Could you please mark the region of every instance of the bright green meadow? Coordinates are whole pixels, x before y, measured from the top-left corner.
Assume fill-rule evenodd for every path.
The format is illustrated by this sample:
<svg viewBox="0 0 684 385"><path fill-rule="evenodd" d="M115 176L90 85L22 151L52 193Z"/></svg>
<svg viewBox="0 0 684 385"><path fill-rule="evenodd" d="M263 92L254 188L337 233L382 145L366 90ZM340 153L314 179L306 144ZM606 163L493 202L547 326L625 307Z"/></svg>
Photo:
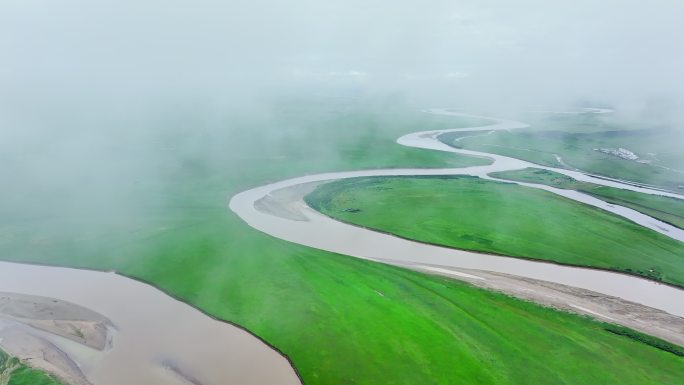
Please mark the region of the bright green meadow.
<svg viewBox="0 0 684 385"><path fill-rule="evenodd" d="M16 358L10 356L0 349L0 384L13 385L63 385L63 383L54 377L43 372L29 367Z"/></svg>
<svg viewBox="0 0 684 385"><path fill-rule="evenodd" d="M680 228L684 228L684 200L658 195L653 195L599 185L592 183L578 181L562 174L547 170L532 168L527 169L493 173L489 175L497 178L530 183L542 184L558 188L579 191L596 197L611 204L624 206L671 224Z"/></svg>
<svg viewBox="0 0 684 385"><path fill-rule="evenodd" d="M684 377L684 359L670 352L607 330L604 324L476 288L457 281L316 250L275 239L249 227L227 209L226 198L245 189L276 180L319 172L389 167L452 167L483 164L487 160L401 147L394 142L398 136L413 131L467 126L474 122L417 113L413 107L392 103L294 100L254 111L247 110L209 118L190 108L128 127L122 121L94 119L88 133L94 140L84 142L54 137L50 148L23 147L7 159L1 175L10 182L0 193L0 256L10 260L109 270L144 280L214 316L241 325L288 355L305 384L421 384L621 384L674 384ZM653 247L665 247L668 257L661 257L663 279L681 280L682 263L671 258L682 254L666 242L634 229L640 237L632 242L645 253ZM60 160L55 149L93 158L92 162ZM498 194L499 184L480 185L481 194ZM611 262L622 267L632 260L615 257ZM109 125L130 129L133 134L123 135ZM51 173L24 173L26 166ZM474 234L473 245L489 234ZM558 217L563 215L564 204L557 203ZM523 199L529 192L520 190L513 192ZM546 198L530 193L534 200ZM381 217L391 215L380 209Z"/></svg>
<svg viewBox="0 0 684 385"><path fill-rule="evenodd" d="M499 154L525 160L542 165L579 170L608 177L627 180L658 187L677 192L684 193L684 152L681 147L682 137L678 130L657 124L637 123L624 123L609 115L584 114L586 115L542 116L530 117L530 127L508 131L498 131L488 135L481 135L458 139L464 134L456 132L442 135L439 139L447 144L466 149ZM640 157L636 160L628 160L598 151L602 149L626 148Z"/></svg>
<svg viewBox="0 0 684 385"><path fill-rule="evenodd" d="M393 178L377 177L373 178L357 178L333 182L320 186L305 198L310 205L325 214L343 221L391 233L405 238L457 248L517 257L544 260L565 264L621 271L684 287L684 244L612 214L545 191L508 183L488 181L473 177L403 177Z"/></svg>

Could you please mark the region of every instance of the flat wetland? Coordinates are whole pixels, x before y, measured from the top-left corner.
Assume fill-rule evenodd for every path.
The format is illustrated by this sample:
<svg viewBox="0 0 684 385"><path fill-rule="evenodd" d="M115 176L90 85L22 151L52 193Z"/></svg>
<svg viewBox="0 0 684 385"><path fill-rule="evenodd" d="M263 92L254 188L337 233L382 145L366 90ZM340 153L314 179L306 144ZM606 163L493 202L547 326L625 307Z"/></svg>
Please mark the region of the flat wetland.
<svg viewBox="0 0 684 385"><path fill-rule="evenodd" d="M9 260L115 271L145 281L215 317L239 324L288 355L305 384L417 384L486 383L509 384L552 383L579 384L674 384L684 377L683 358L626 336L607 331L604 324L576 315L557 311L449 279L338 255L284 242L250 228L226 209L225 198L250 187L295 176L320 172L391 167L453 167L486 164L486 160L407 148L395 144L396 137L413 131L472 125L471 121L425 116L406 106L371 105L337 102L328 104L305 101L284 103L262 122L236 117L231 125L206 126L194 116L180 117L155 135L133 143L109 143L101 151L115 151L122 162L110 165L106 176L120 185L115 193L97 188L101 170L82 163L67 180L83 193L76 199L50 187L49 181L31 180L29 194L15 186L1 191L0 255ZM594 251L585 256L565 250L553 257L620 268L658 269L663 279L682 284L681 247L637 229L624 230L620 220L609 216L604 219L614 236L634 236L645 243L623 259L617 255L601 257ZM458 238L472 246L498 248L498 244L473 231ZM496 217L495 223L524 231L533 239L539 239L539 228L519 226L510 218ZM637 261L653 247L664 249L656 264ZM550 210L565 210L561 199L550 199L543 218L553 217ZM528 194L510 189L512 206L520 208ZM130 164L155 177L147 178L123 171ZM501 192L497 184L491 190L483 184L478 194L484 197ZM495 215L486 205L470 204L481 215ZM347 215L366 215L371 209L345 203L340 208L359 207L363 211ZM513 242L523 253L531 250L528 242ZM600 244L623 251L609 237ZM36 165L48 167L52 159L47 155ZM16 207L31 207L30 216ZM404 198L425 201L419 194ZM432 183L436 180L424 179L419 183ZM277 123L279 130L266 129ZM380 217L392 214L383 209ZM579 246L587 241L573 240Z"/></svg>
<svg viewBox="0 0 684 385"><path fill-rule="evenodd" d="M684 200L663 196L643 194L635 192L578 181L572 178L552 171L532 168L527 169L495 173L490 174L490 176L508 180L541 184L559 188L579 191L596 197L609 203L628 207L657 219L671 224L680 228L684 228Z"/></svg>
<svg viewBox="0 0 684 385"><path fill-rule="evenodd" d="M579 170L593 174L651 185L679 193L684 192L684 171L678 166L684 163L678 131L654 124L625 124L609 114L593 114L558 116L541 115L530 116L531 127L510 132L502 131L484 136L475 136L458 139L461 135L457 133L444 135L440 138L443 142L460 148L504 155L532 162L540 165ZM639 159L628 160L597 150L623 148L635 153Z"/></svg>
<svg viewBox="0 0 684 385"><path fill-rule="evenodd" d="M526 187L468 177L402 177L398 178L363 178L339 181L323 185L307 197L307 203L325 214L355 224L387 232L415 240L469 250L626 272L684 287L684 249L681 242L669 238L617 216L548 192Z"/></svg>

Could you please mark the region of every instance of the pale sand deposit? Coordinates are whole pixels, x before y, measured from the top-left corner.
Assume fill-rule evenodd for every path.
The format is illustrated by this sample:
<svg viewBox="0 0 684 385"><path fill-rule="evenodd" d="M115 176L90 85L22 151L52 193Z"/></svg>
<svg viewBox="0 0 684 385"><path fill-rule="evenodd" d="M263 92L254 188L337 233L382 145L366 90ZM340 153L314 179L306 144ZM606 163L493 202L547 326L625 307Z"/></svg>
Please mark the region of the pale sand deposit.
<svg viewBox="0 0 684 385"><path fill-rule="evenodd" d="M476 286L501 292L546 306L591 316L601 321L616 323L684 346L684 320L681 313L677 315L595 290L584 289L580 286L603 288L604 282L599 281L607 276L609 281L604 288L621 289L627 298L631 296L628 285L631 278L638 280L640 287L652 290L654 296L660 293L676 293L674 297L660 298L666 300L675 301L673 309L684 312L683 303L676 303L677 298L684 300L682 290L621 274L483 254L430 245L404 239L336 221L315 211L306 205L301 196L311 191L316 184L308 184L303 187L293 186L288 193L280 192L268 195L269 206L260 206L262 210L281 205L290 211L300 209L296 215L280 216L282 210L265 214L277 216L279 221L296 220L295 227L306 228L306 222L301 221L300 217L306 217L312 227L320 229L315 238L335 248L344 246L346 254L351 249L359 253L373 253L384 258L365 258L432 274L441 275L468 282ZM579 287L550 282L547 275L560 281L569 279ZM488 266L488 271L461 266ZM495 269L517 271L517 275L499 272ZM335 236L321 239L324 233L331 232ZM525 277L524 274L536 275L536 278ZM331 243L333 239L341 239L336 243Z"/></svg>
<svg viewBox="0 0 684 385"><path fill-rule="evenodd" d="M1 306L6 322L14 323L3 337L2 345L10 354L25 358L36 352L49 352L52 358L45 361L53 365L45 370L70 378L72 383L79 385L88 381L95 385L120 385L193 384L212 385L235 384L245 385L300 384L299 378L285 357L256 337L233 325L213 319L196 309L167 295L150 285L112 273L0 262L0 291L21 294L5 295ZM77 369L84 374L85 379L78 380ZM65 368L71 368L71 374L64 375ZM110 337L102 337L106 329ZM37 299L28 296L51 297Z"/></svg>
<svg viewBox="0 0 684 385"><path fill-rule="evenodd" d="M109 329L113 327L112 323L104 316L85 308L72 303L45 297L13 293L0 293L0 347L9 354L16 357L29 366L51 373L67 384L82 385L90 384L77 364L51 340L59 336L91 348L101 351L111 346Z"/></svg>
<svg viewBox="0 0 684 385"><path fill-rule="evenodd" d="M4 351L10 355L18 358L27 365L54 375L64 383L72 385L91 385L77 364L63 351L45 335L30 327L17 322L0 319L0 345Z"/></svg>
<svg viewBox="0 0 684 385"><path fill-rule="evenodd" d="M2 345L7 351L78 385L163 384L299 384L300 380L286 358L254 336L235 326L216 320L146 284L116 274L54 267L0 263L0 291L22 293L26 295L7 295L0 305L4 319L0 325ZM266 185L237 194L230 201L230 208L254 228L281 239L320 249L446 275L553 307L586 314L637 329L681 344L681 318L684 314L684 291L636 277L616 273L468 252L413 242L335 221L310 209L301 199L319 183L336 179L363 176L425 175L471 175L489 179L488 173L534 167L552 170L583 181L646 193L684 198L679 195L629 183L590 176L579 172L547 167L493 154L456 149L438 141L440 134L452 131L487 131L525 127L523 123L494 119L490 126L413 133L399 138L398 143L407 146L491 158L492 165L451 169L397 169L357 171L311 175ZM552 192L614 213L674 239L684 240L684 231L624 207L612 205L580 193L537 185L517 183ZM435 109L427 112L444 115L463 115L442 109ZM54 298L37 300L27 295Z"/></svg>
<svg viewBox="0 0 684 385"><path fill-rule="evenodd" d="M112 323L104 316L78 305L57 299L13 293L0 293L0 319L9 319L57 335L61 336L98 350L103 350L108 345L108 328L113 327Z"/></svg>
<svg viewBox="0 0 684 385"><path fill-rule="evenodd" d="M416 264L407 264L402 266L429 273L441 275L465 281L475 286L497 291L549 307L586 315L601 321L619 324L660 338L679 345L684 346L684 318L615 297L564 285L506 274L475 270L458 269Z"/></svg>
<svg viewBox="0 0 684 385"><path fill-rule="evenodd" d="M410 265L434 266L441 269L480 270L514 276L520 280L508 280L506 292L544 304L578 312L587 309L597 313L583 312L593 316L606 315L625 325L644 330L643 325L668 313L678 318L684 317L684 290L633 276L613 272L559 265L550 263L483 254L425 244L343 223L323 215L308 207L302 199L314 185L344 178L376 176L452 175L468 175L489 179L488 173L534 167L552 170L582 181L644 193L684 199L684 196L620 181L598 178L578 172L536 165L520 160L498 155L453 148L439 141L438 137L446 132L508 130L525 127L524 123L490 118L494 123L488 126L418 132L403 136L397 140L400 145L491 158L491 165L448 169L392 169L337 172L303 176L278 182L241 192L230 199L229 207L248 224L258 230L281 239L319 249L366 259L405 266ZM516 183L522 185L545 190L608 211L679 241L684 241L684 231L633 210L614 205L575 191L555 189L543 185ZM560 296L561 290L557 290L553 301L523 296L525 290L514 292L512 288L519 284L522 289L531 289L523 286L525 279L556 284L582 291L597 293L606 298L615 298L623 300L622 310L612 311L585 303L591 295L580 301L575 297ZM675 341L674 335L683 331L668 318L662 331L654 330L654 334ZM617 315L631 305L640 305L639 317ZM441 109L433 109L425 112L443 115L470 116ZM463 273L454 278L466 279Z"/></svg>

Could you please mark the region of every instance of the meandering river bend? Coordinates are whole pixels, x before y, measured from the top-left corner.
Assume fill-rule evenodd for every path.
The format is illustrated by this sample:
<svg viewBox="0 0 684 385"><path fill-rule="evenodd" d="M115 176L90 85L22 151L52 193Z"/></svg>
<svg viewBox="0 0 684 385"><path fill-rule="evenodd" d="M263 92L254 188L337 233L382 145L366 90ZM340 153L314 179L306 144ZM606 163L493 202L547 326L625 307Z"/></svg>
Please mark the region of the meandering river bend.
<svg viewBox="0 0 684 385"><path fill-rule="evenodd" d="M258 338L235 326L217 320L147 284L117 274L74 269L0 262L0 291L56 298L88 308L108 318L114 324L112 345L103 351L98 351L57 336L51 336L50 340L76 362L88 380L95 385L146 384L299 384L300 380L286 358ZM526 127L525 123L480 117L492 120L493 124L487 126L411 133L396 140L400 145L491 158L492 165L445 169L398 169L366 170L309 175L269 184L239 193L230 199L229 208L255 229L284 240L319 249L371 260L411 267L458 268L490 271L562 284L621 298L684 317L684 290L623 274L470 252L414 242L336 221L313 210L302 199L318 183L345 178L370 176L470 175L491 180L488 173L534 167L548 169L570 176L578 180L650 194L664 195L684 199L681 195L655 190L625 182L594 177L580 172L541 166L505 156L453 148L439 141L439 135L454 131L483 131L506 130ZM682 230L627 208L612 205L581 193L532 184L518 183L545 190L609 211L677 240L684 241ZM428 113L455 116L470 116L443 109L431 109Z"/></svg>
<svg viewBox="0 0 684 385"><path fill-rule="evenodd" d="M459 168L433 169L394 169L364 170L307 175L261 186L240 193L230 198L229 207L248 224L256 229L281 239L319 249L366 259L407 266L414 264L491 271L566 285L620 298L667 312L684 318L684 290L637 277L613 272L483 254L419 243L340 222L316 212L304 203L303 198L311 189L312 184L346 178L378 176L470 175L486 179L495 179L487 175L492 172L537 167L561 173L582 181L644 193L661 195L684 199L681 195L643 187L621 181L599 178L576 171L542 166L506 156L454 148L439 141L439 136L451 132L508 130L527 127L525 123L457 113L444 109L432 109L424 112L441 115L473 117L492 120L493 124L485 126L417 132L400 137L396 143L405 146L488 158L492 160L491 165ZM579 192L526 183L519 184L544 190L612 212L648 228L680 241L684 241L684 232L680 229L625 207L613 205ZM295 215L278 215L277 210L260 210L257 203L275 195L287 196L287 200L271 199L270 206L280 205L282 210Z"/></svg>

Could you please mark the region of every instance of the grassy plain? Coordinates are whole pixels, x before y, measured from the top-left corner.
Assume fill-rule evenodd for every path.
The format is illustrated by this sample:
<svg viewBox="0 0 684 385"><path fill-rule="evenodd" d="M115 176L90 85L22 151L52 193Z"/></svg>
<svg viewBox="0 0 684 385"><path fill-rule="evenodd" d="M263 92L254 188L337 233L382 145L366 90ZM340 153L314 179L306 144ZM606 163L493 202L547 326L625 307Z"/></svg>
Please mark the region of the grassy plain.
<svg viewBox="0 0 684 385"><path fill-rule="evenodd" d="M226 197L252 186L309 173L349 169L406 166L435 167L481 164L483 160L405 148L394 143L399 135L419 130L466 126L471 122L412 113L409 107L365 106L347 102L291 102L244 116L230 116L225 123L211 125L193 114L173 117L145 130L146 136L123 142L115 138L93 152L94 162L77 163L77 168L49 167L58 159L48 154L41 164L61 177L55 184L36 179L0 190L0 254L6 259L110 270L143 279L217 317L240 324L289 355L306 384L519 384L542 383L589 384L672 384L684 375L684 361L675 355L605 330L602 324L474 288L461 283L290 244L251 229L226 208Z"/></svg>
<svg viewBox="0 0 684 385"><path fill-rule="evenodd" d="M27 366L15 357L11 357L5 352L0 350L0 384L13 385L63 385L63 383L54 377L42 371L31 368Z"/></svg>
<svg viewBox="0 0 684 385"><path fill-rule="evenodd" d="M500 154L548 166L572 168L609 177L653 185L673 191L684 192L684 154L681 150L681 134L676 130L663 126L636 126L617 122L612 118L600 115L567 115L534 120L531 127L510 131L499 131L489 135L461 139L456 143L453 134L446 134L440 137L444 143L467 149ZM621 148L630 150L639 156L639 162L624 159L597 151L601 148ZM557 160L556 155L561 157L562 163Z"/></svg>
<svg viewBox="0 0 684 385"><path fill-rule="evenodd" d="M684 244L642 227L617 216L545 191L506 183L487 181L472 177L403 177L399 178L361 178L338 181L320 186L306 198L311 206L326 214L344 221L392 233L406 238L458 248L518 257L546 260L566 264L593 267L631 273L684 287ZM360 210L352 213L348 208Z"/></svg>
<svg viewBox="0 0 684 385"><path fill-rule="evenodd" d="M542 184L558 188L579 191L596 197L610 203L627 207L671 224L680 228L684 228L684 201L677 199L663 196L646 194L584 182L577 181L573 178L552 171L533 168L528 169L492 173L491 176L503 179L524 182Z"/></svg>

